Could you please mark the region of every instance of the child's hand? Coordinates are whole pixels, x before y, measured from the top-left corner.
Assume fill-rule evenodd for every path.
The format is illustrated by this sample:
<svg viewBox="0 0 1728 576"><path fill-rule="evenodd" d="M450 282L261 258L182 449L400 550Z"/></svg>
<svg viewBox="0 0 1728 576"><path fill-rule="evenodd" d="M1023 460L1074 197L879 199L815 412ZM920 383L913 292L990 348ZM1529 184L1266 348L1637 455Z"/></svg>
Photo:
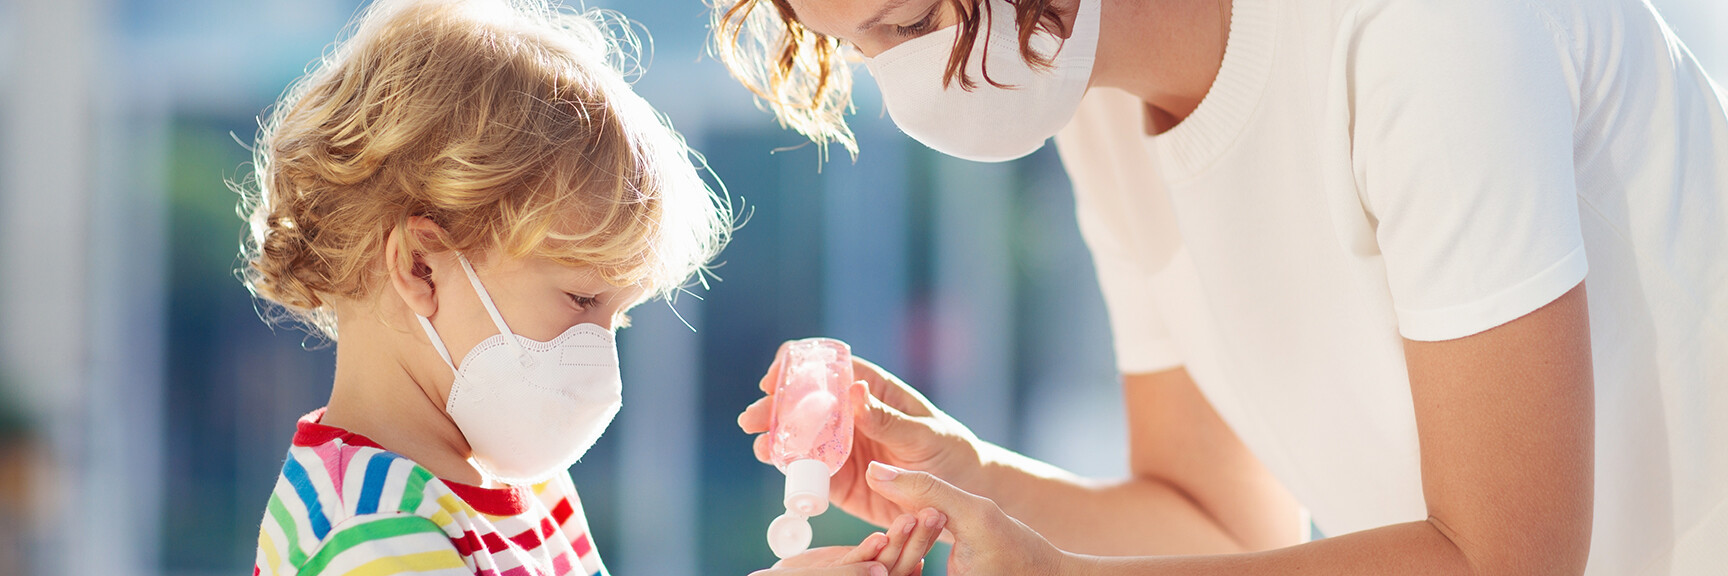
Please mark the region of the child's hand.
<svg viewBox="0 0 1728 576"><path fill-rule="evenodd" d="M891 524L887 533L873 533L857 546L851 548L839 546L817 548L779 562L771 569L757 572L750 576L917 576L921 574L924 557L940 535L946 523L946 517L934 509L925 509L916 516L903 514Z"/></svg>
<svg viewBox="0 0 1728 576"><path fill-rule="evenodd" d="M876 555L875 560L887 568L887 576L916 576L921 574L923 560L946 526L946 517L934 508L924 508L916 516L909 514L901 515L888 527L888 544Z"/></svg>
<svg viewBox="0 0 1728 576"><path fill-rule="evenodd" d="M887 539L881 533L874 533L857 547L833 546L811 549L801 554L781 560L770 569L754 572L750 576L884 576L888 573L882 564L871 559L884 547Z"/></svg>

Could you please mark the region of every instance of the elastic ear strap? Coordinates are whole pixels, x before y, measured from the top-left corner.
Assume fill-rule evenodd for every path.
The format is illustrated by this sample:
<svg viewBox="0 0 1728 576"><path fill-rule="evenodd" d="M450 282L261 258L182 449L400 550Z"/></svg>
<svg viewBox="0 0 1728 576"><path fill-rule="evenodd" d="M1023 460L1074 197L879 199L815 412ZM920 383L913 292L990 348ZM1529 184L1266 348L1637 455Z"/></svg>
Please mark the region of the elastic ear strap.
<svg viewBox="0 0 1728 576"><path fill-rule="evenodd" d="M432 344L440 356L451 369L454 374L456 372L456 368L446 347L438 335L427 317L416 315L421 325L428 336Z"/></svg>
<svg viewBox="0 0 1728 576"><path fill-rule="evenodd" d="M458 257L461 264L491 318L501 333L505 335L507 340L525 353L526 351L502 318L495 306L487 291L481 283L469 260L463 255L458 252Z"/></svg>

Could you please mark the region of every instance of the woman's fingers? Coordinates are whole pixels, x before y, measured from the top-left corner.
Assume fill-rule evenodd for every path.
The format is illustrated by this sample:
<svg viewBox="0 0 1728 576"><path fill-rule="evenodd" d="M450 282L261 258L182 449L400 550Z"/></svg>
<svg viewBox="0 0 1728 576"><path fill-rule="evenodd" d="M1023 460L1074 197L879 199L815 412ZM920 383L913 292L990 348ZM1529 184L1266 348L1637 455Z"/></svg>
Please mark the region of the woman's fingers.
<svg viewBox="0 0 1728 576"><path fill-rule="evenodd" d="M758 460L764 463L769 463L769 437L766 433L756 436L753 442L753 450L754 454Z"/></svg>
<svg viewBox="0 0 1728 576"><path fill-rule="evenodd" d="M926 424L887 404L870 394L866 386L861 381L849 389L850 400L854 407L854 422L859 432L870 438L890 444L900 444L927 441L930 430Z"/></svg>
<svg viewBox="0 0 1728 576"><path fill-rule="evenodd" d="M887 549L879 559L889 569L889 576L913 576L921 573L921 567L923 559L942 532L946 525L946 516L932 507L918 512L914 528L908 531L907 541L902 547L898 558L886 556Z"/></svg>
<svg viewBox="0 0 1728 576"><path fill-rule="evenodd" d="M781 354L792 341L784 341L777 350L773 360L759 383L759 387L764 393L771 394L776 390L779 380L779 373Z"/></svg>
<svg viewBox="0 0 1728 576"><path fill-rule="evenodd" d="M1001 520L1007 516L990 500L963 491L928 473L904 470L878 462L871 462L866 475L868 484L875 492L905 509L918 510L932 508L946 516L945 528L954 534L955 539L965 539L968 531L987 531L1002 524Z"/></svg>
<svg viewBox="0 0 1728 576"><path fill-rule="evenodd" d="M746 434L757 434L767 431L770 421L772 401L773 396L764 396L748 406L742 411L737 420L739 426Z"/></svg>
<svg viewBox="0 0 1728 576"><path fill-rule="evenodd" d="M853 360L855 377L866 382L872 395L898 410L913 416L932 416L935 412L934 406L918 392L890 373L867 360L854 356Z"/></svg>

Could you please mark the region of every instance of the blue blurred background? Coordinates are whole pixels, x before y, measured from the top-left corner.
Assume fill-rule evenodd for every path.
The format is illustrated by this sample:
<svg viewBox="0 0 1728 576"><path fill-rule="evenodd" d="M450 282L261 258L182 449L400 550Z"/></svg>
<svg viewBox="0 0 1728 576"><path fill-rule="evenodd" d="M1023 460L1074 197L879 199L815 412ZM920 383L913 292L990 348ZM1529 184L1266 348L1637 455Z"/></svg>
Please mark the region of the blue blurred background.
<svg viewBox="0 0 1728 576"><path fill-rule="evenodd" d="M262 511L298 416L325 403L333 367L332 349L298 331L265 326L234 274L241 224L225 180L243 175L260 114L333 40L361 3L356 0L0 0L0 574L209 575L248 573ZM1068 183L1051 148L1015 162L988 166L942 157L905 138L886 119L874 87L860 69L855 126L863 153L823 164L798 135L780 129L704 50L707 10L699 0L611 0L587 4L623 12L653 34L652 61L636 86L705 155L748 221L722 256L721 281L697 298L647 304L620 337L626 386L624 413L572 473L582 491L600 552L615 575L742 575L773 562L761 534L778 509L781 475L751 457L750 440L734 424L780 340L815 335L836 336L921 389L985 438L1089 475L1125 474L1124 426L1101 298L1076 226ZM1728 78L1728 6L1717 0L1652 0L1717 79ZM818 544L853 544L871 528L833 511L817 521ZM940 547L927 573L942 574Z"/></svg>

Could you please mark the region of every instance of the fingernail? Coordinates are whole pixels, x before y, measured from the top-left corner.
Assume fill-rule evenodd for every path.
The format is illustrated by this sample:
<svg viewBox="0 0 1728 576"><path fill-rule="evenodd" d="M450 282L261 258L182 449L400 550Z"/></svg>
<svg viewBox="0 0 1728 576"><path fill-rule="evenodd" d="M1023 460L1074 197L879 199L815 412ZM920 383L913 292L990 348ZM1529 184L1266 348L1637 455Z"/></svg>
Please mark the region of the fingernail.
<svg viewBox="0 0 1728 576"><path fill-rule="evenodd" d="M940 512L934 512L924 520L926 527L937 528L943 525L946 519L944 514Z"/></svg>
<svg viewBox="0 0 1728 576"><path fill-rule="evenodd" d="M909 534L917 524L918 522L916 518L910 515L905 515L896 521L901 525L899 531L902 535Z"/></svg>
<svg viewBox="0 0 1728 576"><path fill-rule="evenodd" d="M886 568L880 564L873 564L870 568L870 572L871 576L887 576L888 572Z"/></svg>
<svg viewBox="0 0 1728 576"><path fill-rule="evenodd" d="M901 470L895 467L881 463L882 462L872 461L869 466L868 474L873 479L880 481L893 481L900 474Z"/></svg>

